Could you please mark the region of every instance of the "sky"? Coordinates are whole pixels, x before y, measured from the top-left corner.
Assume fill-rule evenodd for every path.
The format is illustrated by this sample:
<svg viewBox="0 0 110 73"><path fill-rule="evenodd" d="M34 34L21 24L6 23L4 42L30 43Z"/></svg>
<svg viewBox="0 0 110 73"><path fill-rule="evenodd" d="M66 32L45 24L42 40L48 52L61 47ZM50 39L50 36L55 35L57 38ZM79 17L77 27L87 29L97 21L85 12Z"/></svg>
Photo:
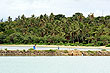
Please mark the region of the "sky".
<svg viewBox="0 0 110 73"><path fill-rule="evenodd" d="M3 19L7 19L8 16L12 16L10 17L15 18L18 16L23 14L27 17L29 17L33 14L36 14L34 15L38 16L42 14L46 14L45 13L49 15L51 14L49 13L59 14L63 14L67 16L68 17L73 15L74 13L79 12L84 14L84 16L88 16L88 14L93 13L94 13L95 16L100 16L104 15L102 16L110 15L110 0L0 0L0 19L5 18Z"/></svg>

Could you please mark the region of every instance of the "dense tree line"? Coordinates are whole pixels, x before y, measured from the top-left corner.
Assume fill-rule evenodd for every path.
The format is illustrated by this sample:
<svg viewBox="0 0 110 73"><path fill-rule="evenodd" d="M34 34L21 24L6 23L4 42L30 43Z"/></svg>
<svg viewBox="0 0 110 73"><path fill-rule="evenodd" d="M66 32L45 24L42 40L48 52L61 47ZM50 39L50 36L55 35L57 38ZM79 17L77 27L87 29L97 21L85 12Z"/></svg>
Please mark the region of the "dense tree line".
<svg viewBox="0 0 110 73"><path fill-rule="evenodd" d="M94 14L91 14L86 17L81 13L76 13L71 17L64 17L66 16L62 14L54 15L52 12L49 16L45 14L46 15L41 15L38 17L37 17L34 15L33 15L30 17L25 17L25 15L19 16L14 20L9 16L7 21L3 21L3 18L0 22L0 44L5 44L3 43L12 44L22 44L39 43L78 43L87 44L92 43L94 45L106 45L110 43L110 16L106 16L94 17Z"/></svg>

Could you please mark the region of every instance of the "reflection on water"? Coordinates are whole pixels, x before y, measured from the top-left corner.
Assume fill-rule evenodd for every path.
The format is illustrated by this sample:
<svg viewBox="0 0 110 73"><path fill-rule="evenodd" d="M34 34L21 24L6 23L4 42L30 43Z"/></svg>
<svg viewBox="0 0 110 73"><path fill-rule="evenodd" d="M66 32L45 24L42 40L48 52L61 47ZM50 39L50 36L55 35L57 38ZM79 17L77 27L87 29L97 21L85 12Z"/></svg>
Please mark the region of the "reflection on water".
<svg viewBox="0 0 110 73"><path fill-rule="evenodd" d="M55 57L57 56L51 57L47 57L48 56L44 57L0 57L0 73L110 73L110 57L66 57L68 56L64 57Z"/></svg>
<svg viewBox="0 0 110 73"><path fill-rule="evenodd" d="M33 48L33 45L32 47L30 46L0 46L0 49L6 49L7 48L9 50L18 50L16 49L23 50L23 49L27 50L31 48ZM60 50L74 50L75 49L83 51L89 51L87 50L96 51L101 51L103 49L98 48L100 49L94 48L95 49L91 48L87 49L88 48L65 48L59 47ZM58 49L58 47L37 47L37 50L47 50L54 49ZM107 49L107 51L110 51L110 49Z"/></svg>

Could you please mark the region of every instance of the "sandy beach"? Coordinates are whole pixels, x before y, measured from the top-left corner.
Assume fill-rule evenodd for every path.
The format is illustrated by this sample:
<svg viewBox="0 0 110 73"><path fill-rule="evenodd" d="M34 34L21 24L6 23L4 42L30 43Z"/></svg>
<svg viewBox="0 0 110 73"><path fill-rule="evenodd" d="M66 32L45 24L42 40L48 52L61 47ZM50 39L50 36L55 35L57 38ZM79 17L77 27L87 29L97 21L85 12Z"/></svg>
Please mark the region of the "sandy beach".
<svg viewBox="0 0 110 73"><path fill-rule="evenodd" d="M35 45L38 47L58 47L71 48L90 48L93 49L91 48L100 49L110 49L110 47L100 46L70 46L58 45ZM0 46L19 46L17 47L22 46L34 46L32 45L23 45L25 44L17 45L8 45L0 44Z"/></svg>

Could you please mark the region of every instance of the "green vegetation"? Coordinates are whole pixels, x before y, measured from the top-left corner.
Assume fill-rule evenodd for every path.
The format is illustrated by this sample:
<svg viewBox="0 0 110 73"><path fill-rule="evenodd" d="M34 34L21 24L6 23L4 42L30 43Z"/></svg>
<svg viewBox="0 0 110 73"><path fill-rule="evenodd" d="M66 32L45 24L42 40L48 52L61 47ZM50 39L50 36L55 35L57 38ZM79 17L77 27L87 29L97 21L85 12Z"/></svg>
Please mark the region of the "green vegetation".
<svg viewBox="0 0 110 73"><path fill-rule="evenodd" d="M102 49L101 51L106 51L106 49Z"/></svg>
<svg viewBox="0 0 110 73"><path fill-rule="evenodd" d="M73 49L76 50L78 49Z"/></svg>
<svg viewBox="0 0 110 73"><path fill-rule="evenodd" d="M110 47L110 44L109 44L107 45L106 46L106 47Z"/></svg>
<svg viewBox="0 0 110 73"><path fill-rule="evenodd" d="M26 52L25 48L24 50L23 48L23 52Z"/></svg>
<svg viewBox="0 0 110 73"><path fill-rule="evenodd" d="M7 48L4 50L7 51Z"/></svg>
<svg viewBox="0 0 110 73"><path fill-rule="evenodd" d="M96 51L92 51L88 50L87 53L94 53Z"/></svg>
<svg viewBox="0 0 110 73"><path fill-rule="evenodd" d="M76 46L78 45L83 46L102 46L107 45L107 47L110 45L108 45L110 42L110 16L106 16L94 17L94 14L87 15L89 16L87 17L83 16L83 14L81 13L75 13L73 16L69 17L64 17L66 16L62 14L54 15L52 12L49 16L45 14L46 15L40 15L39 17L35 17L35 15L33 15L30 17L25 17L25 15L19 16L14 20L9 16L7 21L4 21L3 23L3 18L0 22L0 44L32 44L36 43L40 45L42 44L49 45L53 44L56 45L64 45L69 46L67 45Z"/></svg>
<svg viewBox="0 0 110 73"><path fill-rule="evenodd" d="M31 49L27 49L30 50L35 50L33 48L29 48Z"/></svg>
<svg viewBox="0 0 110 73"><path fill-rule="evenodd" d="M92 51L88 50L87 53L90 55L96 55L96 51Z"/></svg>
<svg viewBox="0 0 110 73"><path fill-rule="evenodd" d="M66 50L64 50L64 53L68 53L68 51Z"/></svg>
<svg viewBox="0 0 110 73"><path fill-rule="evenodd" d="M45 52L56 52L58 50L49 49L51 50L45 50Z"/></svg>

